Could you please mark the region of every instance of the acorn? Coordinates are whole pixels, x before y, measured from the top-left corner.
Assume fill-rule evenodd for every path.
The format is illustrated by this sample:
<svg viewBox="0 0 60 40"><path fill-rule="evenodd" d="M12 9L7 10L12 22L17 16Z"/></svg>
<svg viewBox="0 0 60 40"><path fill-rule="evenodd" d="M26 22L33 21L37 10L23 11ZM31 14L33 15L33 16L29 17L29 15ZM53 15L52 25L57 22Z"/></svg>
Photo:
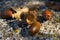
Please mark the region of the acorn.
<svg viewBox="0 0 60 40"><path fill-rule="evenodd" d="M43 11L42 16L45 20L47 20L51 19L51 15L52 17L51 12L51 11L47 9Z"/></svg>
<svg viewBox="0 0 60 40"><path fill-rule="evenodd" d="M20 15L22 12L21 8L17 7L13 7L9 8L3 11L2 14L2 18L9 18L16 19L20 19Z"/></svg>
<svg viewBox="0 0 60 40"><path fill-rule="evenodd" d="M30 26L28 30L30 35L32 35L32 36L37 34L39 32L41 25L41 23L37 21L32 24Z"/></svg>
<svg viewBox="0 0 60 40"><path fill-rule="evenodd" d="M26 16L26 20L27 24L31 24L35 22L37 19L37 15L35 11L29 11L27 15Z"/></svg>
<svg viewBox="0 0 60 40"><path fill-rule="evenodd" d="M10 10L4 10L1 14L2 18L12 18L12 11Z"/></svg>

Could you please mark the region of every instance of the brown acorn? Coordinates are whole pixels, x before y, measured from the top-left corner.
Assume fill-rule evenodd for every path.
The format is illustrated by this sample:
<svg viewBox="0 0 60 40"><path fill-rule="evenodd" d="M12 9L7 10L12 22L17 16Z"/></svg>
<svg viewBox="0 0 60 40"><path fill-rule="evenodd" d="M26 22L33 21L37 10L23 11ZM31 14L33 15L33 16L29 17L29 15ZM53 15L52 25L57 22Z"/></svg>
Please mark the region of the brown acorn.
<svg viewBox="0 0 60 40"><path fill-rule="evenodd" d="M2 18L12 18L12 11L10 10L4 10L1 14Z"/></svg>
<svg viewBox="0 0 60 40"><path fill-rule="evenodd" d="M42 15L44 19L49 20L50 19L52 15L51 16L51 11L47 9L44 11L43 11Z"/></svg>
<svg viewBox="0 0 60 40"><path fill-rule="evenodd" d="M31 24L35 22L37 19L37 15L35 11L29 11L27 15L26 16L26 20L27 24Z"/></svg>
<svg viewBox="0 0 60 40"><path fill-rule="evenodd" d="M39 32L41 25L41 23L37 21L32 24L31 25L29 29L29 34L33 36L34 35L35 35Z"/></svg>

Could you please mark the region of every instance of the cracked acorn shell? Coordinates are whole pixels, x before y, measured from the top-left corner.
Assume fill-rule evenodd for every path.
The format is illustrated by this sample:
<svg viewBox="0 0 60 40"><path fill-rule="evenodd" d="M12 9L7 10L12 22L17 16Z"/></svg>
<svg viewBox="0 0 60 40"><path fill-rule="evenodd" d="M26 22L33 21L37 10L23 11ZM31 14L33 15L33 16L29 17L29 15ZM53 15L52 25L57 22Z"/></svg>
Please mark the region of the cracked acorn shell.
<svg viewBox="0 0 60 40"><path fill-rule="evenodd" d="M30 26L28 30L29 30L29 34L33 36L34 35L35 35L39 32L41 25L41 23L37 21L32 24Z"/></svg>
<svg viewBox="0 0 60 40"><path fill-rule="evenodd" d="M45 20L49 20L50 19L52 15L50 10L46 9L47 10L43 11L42 16Z"/></svg>

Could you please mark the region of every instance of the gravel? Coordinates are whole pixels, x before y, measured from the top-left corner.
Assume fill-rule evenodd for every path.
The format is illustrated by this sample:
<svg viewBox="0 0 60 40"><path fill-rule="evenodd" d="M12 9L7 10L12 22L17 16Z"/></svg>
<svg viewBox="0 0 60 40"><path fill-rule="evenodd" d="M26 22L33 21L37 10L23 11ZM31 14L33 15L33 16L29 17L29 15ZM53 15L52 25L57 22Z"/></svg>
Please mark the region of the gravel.
<svg viewBox="0 0 60 40"><path fill-rule="evenodd" d="M42 24L39 33L36 35L35 36L31 36L28 34L27 28L25 27L24 28L19 27L19 33L14 33L12 27L8 23L12 21L12 22L16 20L8 20L6 21L6 19L0 19L0 33L2 34L2 36L0 35L2 38L1 40L5 39L5 40L13 40L13 39L19 40L20 39L20 40L60 40L60 12L56 12L52 10L50 11L52 12L52 17L51 20L45 21L41 23ZM3 1L2 0L0 1L0 12L3 11L4 9L6 9L12 6L22 6L25 5L25 3L29 2L30 0L11 0L9 1L9 0L5 0ZM39 15L41 15L40 11L38 11ZM9 35L9 37L6 36ZM23 29L25 29L23 30ZM2 32L2 33L1 33ZM22 33L22 34L21 34ZM10 35L9 35L10 34Z"/></svg>

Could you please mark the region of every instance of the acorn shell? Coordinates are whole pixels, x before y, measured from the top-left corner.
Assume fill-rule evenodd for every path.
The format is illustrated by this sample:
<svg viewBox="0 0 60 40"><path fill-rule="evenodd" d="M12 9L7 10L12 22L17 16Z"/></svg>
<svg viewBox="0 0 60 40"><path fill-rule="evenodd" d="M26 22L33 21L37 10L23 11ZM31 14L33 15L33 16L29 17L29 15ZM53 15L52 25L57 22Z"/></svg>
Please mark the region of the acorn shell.
<svg viewBox="0 0 60 40"><path fill-rule="evenodd" d="M38 33L40 29L41 25L40 22L36 21L35 23L31 24L30 28L29 29L29 33L30 35L34 35Z"/></svg>

